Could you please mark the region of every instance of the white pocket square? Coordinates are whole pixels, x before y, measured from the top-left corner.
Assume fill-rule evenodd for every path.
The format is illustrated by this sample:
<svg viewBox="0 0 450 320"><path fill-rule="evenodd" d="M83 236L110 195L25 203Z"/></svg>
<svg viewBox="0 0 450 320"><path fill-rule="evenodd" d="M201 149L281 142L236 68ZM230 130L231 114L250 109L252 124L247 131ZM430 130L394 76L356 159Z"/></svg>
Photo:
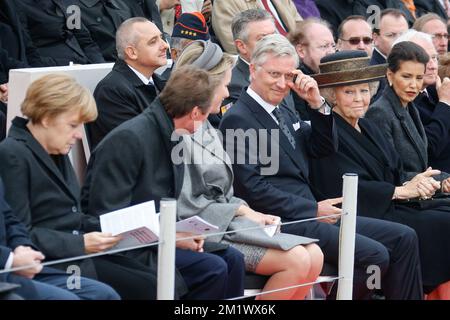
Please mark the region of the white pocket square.
<svg viewBox="0 0 450 320"><path fill-rule="evenodd" d="M296 131L300 129L300 122L295 123L293 125L294 131Z"/></svg>

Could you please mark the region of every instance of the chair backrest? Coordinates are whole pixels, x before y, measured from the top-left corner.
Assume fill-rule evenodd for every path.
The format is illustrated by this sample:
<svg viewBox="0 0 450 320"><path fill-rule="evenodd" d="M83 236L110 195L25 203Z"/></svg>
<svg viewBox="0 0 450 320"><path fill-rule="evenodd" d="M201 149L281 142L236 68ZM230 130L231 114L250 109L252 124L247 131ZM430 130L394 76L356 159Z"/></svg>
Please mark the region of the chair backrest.
<svg viewBox="0 0 450 320"><path fill-rule="evenodd" d="M99 81L103 79L111 70L114 64L112 63L107 63L103 64L80 65L57 67L38 68L16 69L10 71L9 80L9 96L7 116L7 129L8 131L13 118L17 116L22 116L20 109L21 104L25 97L27 89L32 82L45 75L52 73L64 73L73 77L81 84L93 92ZM81 141L77 143L71 151L69 155L80 183L83 182L86 168L90 153L85 131L83 129L83 137Z"/></svg>

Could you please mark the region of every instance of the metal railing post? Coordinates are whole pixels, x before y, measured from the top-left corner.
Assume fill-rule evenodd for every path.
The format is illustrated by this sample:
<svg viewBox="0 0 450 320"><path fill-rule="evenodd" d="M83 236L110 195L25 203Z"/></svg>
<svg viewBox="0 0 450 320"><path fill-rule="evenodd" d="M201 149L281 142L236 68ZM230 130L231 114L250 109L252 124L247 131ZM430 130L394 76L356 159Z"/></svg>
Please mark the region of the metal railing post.
<svg viewBox="0 0 450 320"><path fill-rule="evenodd" d="M352 300L354 264L355 242L357 206L358 175L351 173L346 173L343 177L343 200L342 209L343 215L341 219L339 251L339 280L338 285L337 300Z"/></svg>
<svg viewBox="0 0 450 320"><path fill-rule="evenodd" d="M162 199L160 203L160 243L158 249L158 262L157 285L157 300L174 300L175 273L175 269L176 225L176 199Z"/></svg>

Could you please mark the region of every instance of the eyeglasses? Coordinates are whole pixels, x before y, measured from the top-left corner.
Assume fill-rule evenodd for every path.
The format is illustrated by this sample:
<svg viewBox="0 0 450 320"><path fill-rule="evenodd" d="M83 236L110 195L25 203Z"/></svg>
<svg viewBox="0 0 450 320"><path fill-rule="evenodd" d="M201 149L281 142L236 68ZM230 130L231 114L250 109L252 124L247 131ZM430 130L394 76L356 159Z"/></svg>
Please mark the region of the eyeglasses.
<svg viewBox="0 0 450 320"><path fill-rule="evenodd" d="M324 52L332 50L334 52L336 51L336 47L335 43L327 43L327 44L316 46L315 48ZM310 44L308 43L301 43L301 45L306 46L310 46Z"/></svg>
<svg viewBox="0 0 450 320"><path fill-rule="evenodd" d="M435 54L436 55L431 55L430 58L430 60L432 60L436 62L439 62L439 55Z"/></svg>
<svg viewBox="0 0 450 320"><path fill-rule="evenodd" d="M371 37L351 37L348 39L344 39L340 38L340 40L349 42L352 45L358 45L361 41L366 45L372 44L373 40Z"/></svg>
<svg viewBox="0 0 450 320"><path fill-rule="evenodd" d="M276 71L271 71L264 68L263 66L259 65L260 69L261 68L271 76L272 78L277 80L284 76L285 81L289 81L293 82L296 77L296 74L289 72L291 73L284 73Z"/></svg>
<svg viewBox="0 0 450 320"><path fill-rule="evenodd" d="M449 39L449 34L433 34L432 37L435 38L441 39L445 39L449 40L450 38Z"/></svg>
<svg viewBox="0 0 450 320"><path fill-rule="evenodd" d="M389 33L383 34L384 37L391 39L396 39L401 36L404 32L400 32L396 33L394 32Z"/></svg>

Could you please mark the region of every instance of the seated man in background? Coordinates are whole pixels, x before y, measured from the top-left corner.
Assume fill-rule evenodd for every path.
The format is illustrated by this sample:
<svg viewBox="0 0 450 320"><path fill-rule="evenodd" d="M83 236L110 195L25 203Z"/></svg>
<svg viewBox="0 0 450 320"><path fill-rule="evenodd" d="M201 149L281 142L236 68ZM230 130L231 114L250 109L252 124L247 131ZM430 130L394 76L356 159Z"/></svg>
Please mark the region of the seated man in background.
<svg viewBox="0 0 450 320"><path fill-rule="evenodd" d="M381 12L378 27L373 28L374 50L371 59L371 64L373 65L386 63L386 58L389 54L393 43L402 33L406 32L409 28L408 22L404 12L396 9L386 9Z"/></svg>
<svg viewBox="0 0 450 320"><path fill-rule="evenodd" d="M168 48L167 43L163 40L161 31L151 22L145 18L139 17L129 19L120 26L116 35L116 43L118 59L110 73L102 80L98 84L94 92L94 96L98 107L98 118L92 123L87 126L91 150L95 147L110 131L122 123L140 114L150 105L164 86L163 82L154 72L158 68L167 64L166 52Z"/></svg>
<svg viewBox="0 0 450 320"><path fill-rule="evenodd" d="M276 29L280 34L284 35L295 30L296 24L303 19L299 14L292 0L265 0L257 1L235 0L215 0L213 4L212 17L212 25L215 33L220 43L226 52L236 54L236 49L232 37L231 26L233 18L239 13L246 10L259 8L268 12L273 17Z"/></svg>
<svg viewBox="0 0 450 320"><path fill-rule="evenodd" d="M341 51L344 50L360 50L364 51L371 57L373 49L372 29L364 16L353 15L346 18L341 24L338 29L338 33L337 50Z"/></svg>
<svg viewBox="0 0 450 320"><path fill-rule="evenodd" d="M447 54L448 50L448 46L449 36L447 29L446 21L436 14L434 13L429 13L416 20L413 26L413 29L430 35L433 39L433 43L439 55Z"/></svg>
<svg viewBox="0 0 450 320"><path fill-rule="evenodd" d="M336 51L335 41L334 41L330 25L324 20L316 18L309 18L297 24L296 30L288 35L291 43L295 48L298 55L301 61L299 68L303 74L310 75L319 72L319 66L321 58ZM292 94L296 109L300 115L300 118L304 121L310 120L309 113L310 108L308 107L306 102L293 91Z"/></svg>

